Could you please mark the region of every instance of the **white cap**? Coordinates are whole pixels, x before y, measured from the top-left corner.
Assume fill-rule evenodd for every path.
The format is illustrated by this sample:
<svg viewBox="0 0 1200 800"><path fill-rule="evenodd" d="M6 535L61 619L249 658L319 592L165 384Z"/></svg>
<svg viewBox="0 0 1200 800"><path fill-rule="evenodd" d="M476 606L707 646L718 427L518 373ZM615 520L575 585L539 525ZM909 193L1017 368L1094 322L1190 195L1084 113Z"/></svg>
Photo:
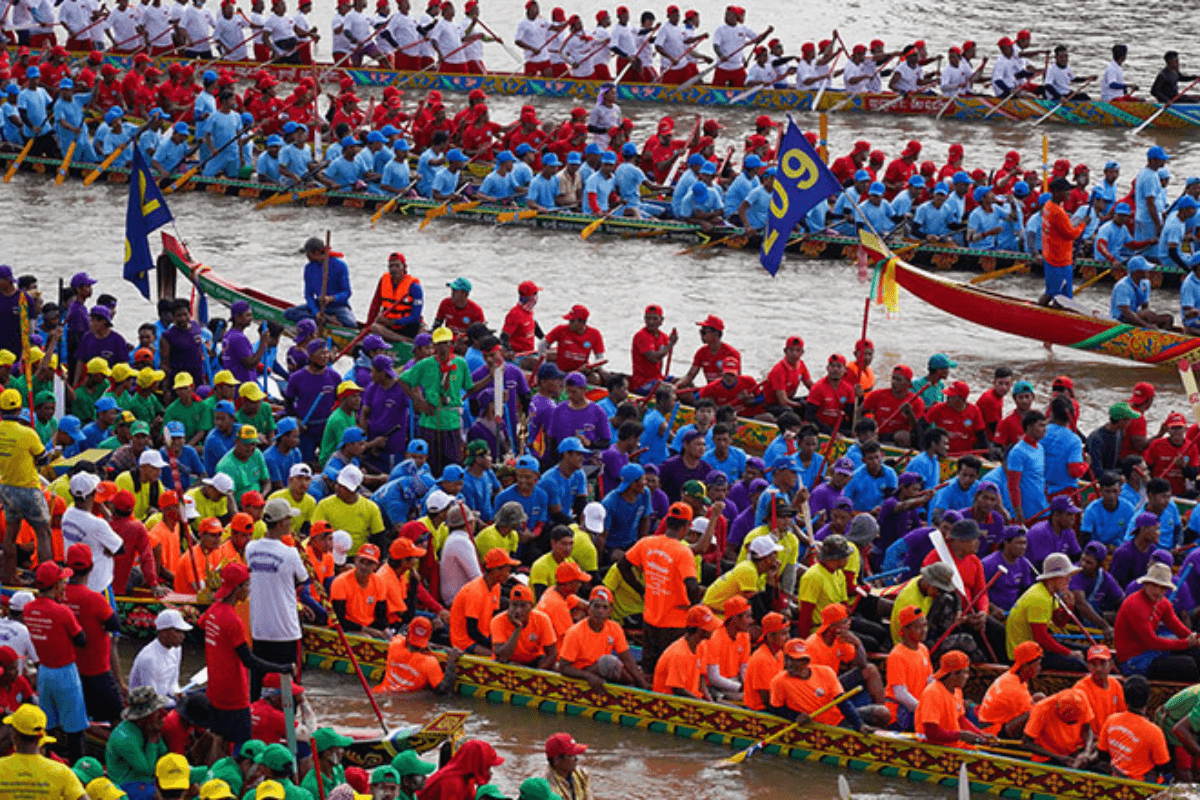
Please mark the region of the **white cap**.
<svg viewBox="0 0 1200 800"><path fill-rule="evenodd" d="M607 512L604 506L599 502L592 501L586 504L582 513L582 520L583 528L591 533L599 533L603 532L604 524L606 518Z"/></svg>
<svg viewBox="0 0 1200 800"><path fill-rule="evenodd" d="M185 518L188 520L197 519L201 517L197 509L194 497L185 494L184 498Z"/></svg>
<svg viewBox="0 0 1200 800"><path fill-rule="evenodd" d="M345 564L347 557L349 551L353 545L353 540L350 534L343 530L335 530L332 535L332 552L334 563L337 565Z"/></svg>
<svg viewBox="0 0 1200 800"><path fill-rule="evenodd" d="M26 604L34 599L33 593L27 591L19 591L14 593L11 597L9 605L11 610L18 612L22 611Z"/></svg>
<svg viewBox="0 0 1200 800"><path fill-rule="evenodd" d="M760 558L765 557L773 553L782 552L784 548L769 536L761 536L750 542L749 551L752 558Z"/></svg>
<svg viewBox="0 0 1200 800"><path fill-rule="evenodd" d="M454 499L451 495L439 489L437 489L430 493L426 501L426 507L429 512L433 513L437 513L444 510L453 503Z"/></svg>
<svg viewBox="0 0 1200 800"><path fill-rule="evenodd" d="M160 631L167 630L176 630L186 632L192 630L193 626L187 623L184 619L180 611L176 609L166 609L159 613L155 620L156 630Z"/></svg>
<svg viewBox="0 0 1200 800"><path fill-rule="evenodd" d="M139 466L148 465L158 469L165 469L168 465L158 450L148 449L143 452L139 458Z"/></svg>
<svg viewBox="0 0 1200 800"><path fill-rule="evenodd" d="M695 517L691 523L690 528L702 534L707 532L709 524L708 518L704 517Z"/></svg>
<svg viewBox="0 0 1200 800"><path fill-rule="evenodd" d="M357 491L362 484L363 478L363 474L360 468L352 464L348 464L338 473L337 482L340 485L352 491Z"/></svg>
<svg viewBox="0 0 1200 800"><path fill-rule="evenodd" d="M308 464L302 462L292 465L289 471L289 478L300 477L306 477L311 479L313 477L313 473Z"/></svg>
<svg viewBox="0 0 1200 800"><path fill-rule="evenodd" d="M202 483L212 487L222 494L230 494L234 489L234 481L230 476L224 473L219 472L210 478L203 478Z"/></svg>
<svg viewBox="0 0 1200 800"><path fill-rule="evenodd" d="M69 490L72 496L80 498L84 498L94 493L100 482L100 478L94 474L86 472L80 472L70 478L69 485Z"/></svg>

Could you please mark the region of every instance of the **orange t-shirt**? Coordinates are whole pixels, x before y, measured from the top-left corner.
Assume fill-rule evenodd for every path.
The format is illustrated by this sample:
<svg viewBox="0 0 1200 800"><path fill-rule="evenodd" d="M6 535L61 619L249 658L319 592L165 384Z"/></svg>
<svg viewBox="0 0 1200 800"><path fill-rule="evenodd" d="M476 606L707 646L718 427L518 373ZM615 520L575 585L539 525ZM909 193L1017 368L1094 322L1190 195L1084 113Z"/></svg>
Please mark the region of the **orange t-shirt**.
<svg viewBox="0 0 1200 800"><path fill-rule="evenodd" d="M897 718L898 704L893 686L905 686L913 697L919 699L928 685L933 672L927 646L920 643L915 651L903 644L898 644L893 647L886 660L885 673L887 677L886 698L893 723Z"/></svg>
<svg viewBox="0 0 1200 800"><path fill-rule="evenodd" d="M178 572L178 564L182 556L180 545L179 530L177 526L169 526L160 520L155 526L148 531L148 536L152 549L158 547L161 564L173 574Z"/></svg>
<svg viewBox="0 0 1200 800"><path fill-rule="evenodd" d="M1141 781L1152 768L1170 763L1171 758L1165 736L1161 728L1142 716L1124 710L1110 715L1101 727L1098 743L1099 749L1110 753L1113 766L1120 776Z"/></svg>
<svg viewBox="0 0 1200 800"><path fill-rule="evenodd" d="M1073 243L1082 233L1086 225L1086 220L1082 220L1076 225L1072 225L1070 215L1059 205L1053 202L1047 202L1042 211L1042 236L1044 261L1055 267L1071 266L1073 259Z"/></svg>
<svg viewBox="0 0 1200 800"><path fill-rule="evenodd" d="M404 636L395 636L389 645L385 678L373 691L378 693L383 692L413 692L439 685L443 679L443 671L436 657L428 653L410 650Z"/></svg>
<svg viewBox="0 0 1200 800"><path fill-rule="evenodd" d="M1121 682L1111 675L1107 679L1107 685L1103 688L1097 686L1092 676L1088 675L1076 683L1073 688L1082 692L1087 699L1094 715L1090 725L1097 734L1109 716L1115 713L1127 711Z"/></svg>
<svg viewBox="0 0 1200 800"><path fill-rule="evenodd" d="M690 604L685 583L687 579L697 577L695 558L687 544L664 535L655 535L640 539L624 555L628 562L642 569L644 576L645 590L643 620L650 625L663 628L684 628Z"/></svg>
<svg viewBox="0 0 1200 800"><path fill-rule="evenodd" d="M617 623L607 620L599 633L590 627L589 619L584 619L572 626L562 638L559 657L578 669L585 669L594 665L602 656L610 654L619 655L627 651L628 647L623 630Z"/></svg>
<svg viewBox="0 0 1200 800"><path fill-rule="evenodd" d="M493 615L500 605L500 584L489 588L484 577L480 576L465 584L454 598L451 608L450 633L451 642L454 647L465 651L476 643L467 632L467 618L476 619L480 633L489 636Z"/></svg>
<svg viewBox="0 0 1200 800"><path fill-rule="evenodd" d="M37 542L36 533L26 520L22 520L16 541L17 545L32 545L32 551L30 557L30 569L35 568L39 563L37 551ZM60 563L64 561L64 550L61 526L51 528L51 538L53 559ZM0 514L0 525L4 524L2 514Z"/></svg>
<svg viewBox="0 0 1200 800"><path fill-rule="evenodd" d="M749 661L743 685L743 701L748 708L758 711L766 710L766 706L762 700L761 691L770 692L773 679L783 671L784 661L782 651L773 654L768 645L764 644L755 650Z"/></svg>
<svg viewBox="0 0 1200 800"><path fill-rule="evenodd" d="M224 564L237 563L246 564L245 560L244 553L239 553L233 544L232 540L227 540L217 549L218 559L218 563Z"/></svg>
<svg viewBox="0 0 1200 800"><path fill-rule="evenodd" d="M976 712L981 724L981 729L990 734L998 734L1002 726L1031 709L1034 703L1027 684L1020 679L1015 672L1007 671L995 680L988 689L981 704L977 707Z"/></svg>
<svg viewBox="0 0 1200 800"><path fill-rule="evenodd" d="M574 623L567 601L554 585L545 590L534 609L542 612L550 618L557 637L561 638Z"/></svg>
<svg viewBox="0 0 1200 800"><path fill-rule="evenodd" d="M333 553L327 552L318 557L311 547L305 547L305 553L312 568L312 573L323 588L326 580L335 576L336 569L332 554Z"/></svg>
<svg viewBox="0 0 1200 800"><path fill-rule="evenodd" d="M923 734L926 723L932 723L945 730L954 731L961 730L960 720L964 713L964 703L961 689L956 689L952 694L941 680L933 680L920 695L914 717L914 729L919 734Z"/></svg>
<svg viewBox="0 0 1200 800"><path fill-rule="evenodd" d="M557 639L551 619L544 613L535 609L530 612L529 621L518 637L516 645L509 659L511 663L531 665L543 656L547 648L556 644ZM490 633L493 645L493 652L511 637L515 627L507 612L493 617L491 621Z"/></svg>
<svg viewBox="0 0 1200 800"><path fill-rule="evenodd" d="M700 698L700 678L704 668L704 658L699 647L693 652L685 637L680 637L667 648L660 657L656 665L652 688L655 693L672 694L674 689L681 689L695 697Z"/></svg>
<svg viewBox="0 0 1200 800"><path fill-rule="evenodd" d="M705 673L709 664L716 664L720 675L731 680L739 679L743 666L749 662L752 650L748 632L739 632L735 640L730 637L728 630L723 624L709 639L701 643L699 650L703 657Z"/></svg>
<svg viewBox="0 0 1200 800"><path fill-rule="evenodd" d="M199 584L204 578L204 574L208 567L215 569L220 565L220 549L215 549L206 556L198 544L193 546L188 554L181 555L175 571L175 581L174 592L181 594L197 594L199 590ZM193 554L195 566L193 570ZM196 575L197 570L202 574Z"/></svg>
<svg viewBox="0 0 1200 800"><path fill-rule="evenodd" d="M1026 723L1024 733L1032 738L1035 743L1046 749L1061 756L1070 756L1078 751L1084 744L1083 726L1089 724L1093 716L1089 706L1084 718L1075 723L1066 723L1055 714L1055 706L1060 692L1050 696L1034 704ZM1034 755L1033 760L1041 762L1049 761L1046 757Z"/></svg>
<svg viewBox="0 0 1200 800"><path fill-rule="evenodd" d="M365 587L361 586L356 579L354 570L349 570L336 577L331 586L330 593L331 600L344 600L346 604L346 618L362 627L375 625L375 607L377 603L386 601L386 587L376 573L371 574Z"/></svg>
<svg viewBox="0 0 1200 800"><path fill-rule="evenodd" d="M408 588L409 574L398 575L390 565L384 565L377 573L385 588L385 595L388 608L388 615L389 621L399 621L408 608L405 599Z"/></svg>
<svg viewBox="0 0 1200 800"><path fill-rule="evenodd" d="M843 663L852 662L856 656L857 650L852 644L840 641L835 638L832 644L826 644L819 633L815 632L804 641L811 658L811 663L827 666L836 673L841 673Z"/></svg>
<svg viewBox="0 0 1200 800"><path fill-rule="evenodd" d="M770 685L770 702L773 707L787 708L804 713L814 711L843 694L844 691L835 671L821 665L813 664L809 667L811 673L808 679L803 679L789 675L786 671L782 671L773 678ZM842 721L843 716L836 706L815 717L815 721L835 726Z"/></svg>

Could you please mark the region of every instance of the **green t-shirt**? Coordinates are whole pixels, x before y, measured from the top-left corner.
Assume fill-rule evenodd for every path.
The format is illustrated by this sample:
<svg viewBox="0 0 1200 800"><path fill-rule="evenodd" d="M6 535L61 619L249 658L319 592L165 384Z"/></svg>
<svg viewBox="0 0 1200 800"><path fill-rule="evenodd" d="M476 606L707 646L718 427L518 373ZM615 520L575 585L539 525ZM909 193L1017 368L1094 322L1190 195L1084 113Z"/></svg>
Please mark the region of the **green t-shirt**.
<svg viewBox="0 0 1200 800"><path fill-rule="evenodd" d="M132 413L138 420L150 423L158 416L163 413L163 406L156 395L144 395L134 392L127 394L127 403L124 407Z"/></svg>
<svg viewBox="0 0 1200 800"><path fill-rule="evenodd" d="M217 466L217 471L227 475L234 480L234 496L239 497L244 493L252 490L261 491L262 487L260 482L265 481L269 484L270 480L266 462L262 452L256 449L252 452L251 457L243 462L236 457L233 448L222 457Z"/></svg>
<svg viewBox="0 0 1200 800"><path fill-rule="evenodd" d="M180 422L185 426L186 439L190 441L196 434L211 427L206 422L210 416L203 403L197 400L186 406L177 398L163 411L163 419L164 425L169 422L176 421Z"/></svg>
<svg viewBox="0 0 1200 800"><path fill-rule="evenodd" d="M400 376L400 380L409 385L419 388L424 399L435 407L435 415L420 414L418 425L431 430L458 430L462 424L462 400L464 390L472 384L469 369L464 359L456 356L447 365L448 372L443 373L441 364L432 355L418 362Z"/></svg>
<svg viewBox="0 0 1200 800"><path fill-rule="evenodd" d="M358 424L356 418L339 405L331 414L326 423L320 446L319 463L322 468L331 456L338 451L345 430Z"/></svg>
<svg viewBox="0 0 1200 800"><path fill-rule="evenodd" d="M1189 726L1194 733L1200 733L1200 689L1200 685L1193 685L1176 693L1155 713L1154 717L1166 735L1168 742L1173 746L1178 746L1182 743L1172 734L1172 729L1182 718L1187 718Z"/></svg>
<svg viewBox="0 0 1200 800"><path fill-rule="evenodd" d="M265 434L272 437L276 428L276 422L270 406L265 402L261 402L257 412L253 417L248 417L244 412L244 408L239 410L235 416L235 422L253 425L259 434Z"/></svg>
<svg viewBox="0 0 1200 800"><path fill-rule="evenodd" d="M126 720L117 725L107 742L105 750L105 764L107 776L117 785L134 782L155 783L155 768L157 760L168 753L167 745L161 740L151 744L146 742L140 729L132 722Z"/></svg>
<svg viewBox="0 0 1200 800"><path fill-rule="evenodd" d="M109 387L107 381L101 381L94 387L90 389L82 384L75 389L75 398L71 406L71 412L85 423L95 419L95 402L106 393Z"/></svg>
<svg viewBox="0 0 1200 800"><path fill-rule="evenodd" d="M24 405L29 404L29 394L27 390L27 384L23 374L14 374L10 379L7 388L16 389L20 394ZM43 391L53 392L53 380L39 380L35 378L33 381L33 396L35 397Z"/></svg>
<svg viewBox="0 0 1200 800"><path fill-rule="evenodd" d="M210 769L210 779L217 779L225 781L229 786L232 793L236 796L241 794L244 783L244 776L233 757L224 757L215 762Z"/></svg>
<svg viewBox="0 0 1200 800"><path fill-rule="evenodd" d="M323 774L323 788L327 797L333 788L346 783L344 768L340 765L333 767L332 774ZM318 797L318 788L316 780L316 770L314 766L305 776L300 785L302 789L306 790L314 797Z"/></svg>
<svg viewBox="0 0 1200 800"><path fill-rule="evenodd" d="M38 420L35 415L34 419L35 429L39 437L45 446L51 447L53 438L58 429L58 419L52 418L48 421L44 423Z"/></svg>

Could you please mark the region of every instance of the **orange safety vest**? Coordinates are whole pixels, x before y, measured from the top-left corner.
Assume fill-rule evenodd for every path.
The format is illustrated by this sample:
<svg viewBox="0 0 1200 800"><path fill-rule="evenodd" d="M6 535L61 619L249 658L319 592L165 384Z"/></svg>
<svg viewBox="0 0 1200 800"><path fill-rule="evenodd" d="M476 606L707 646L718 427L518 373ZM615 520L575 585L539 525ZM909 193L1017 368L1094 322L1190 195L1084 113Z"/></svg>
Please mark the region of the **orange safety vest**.
<svg viewBox="0 0 1200 800"><path fill-rule="evenodd" d="M419 285L419 280L411 275L405 275L398 284L393 285L390 273L385 273L381 278L379 286L380 306L380 315L386 320L400 319L410 314L413 306L411 288L414 284Z"/></svg>

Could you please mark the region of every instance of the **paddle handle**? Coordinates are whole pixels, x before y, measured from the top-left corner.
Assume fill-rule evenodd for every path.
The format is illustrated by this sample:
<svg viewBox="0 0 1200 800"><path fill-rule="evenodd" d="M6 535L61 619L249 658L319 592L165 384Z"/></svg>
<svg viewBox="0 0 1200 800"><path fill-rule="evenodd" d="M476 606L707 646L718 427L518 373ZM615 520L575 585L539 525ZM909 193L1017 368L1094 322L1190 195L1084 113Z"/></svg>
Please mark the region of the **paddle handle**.
<svg viewBox="0 0 1200 800"><path fill-rule="evenodd" d="M280 673L281 687L281 697L285 721L287 745L294 762L297 756L297 743L295 727L295 708L292 684L292 676L286 673ZM317 754L314 748L314 759Z"/></svg>

